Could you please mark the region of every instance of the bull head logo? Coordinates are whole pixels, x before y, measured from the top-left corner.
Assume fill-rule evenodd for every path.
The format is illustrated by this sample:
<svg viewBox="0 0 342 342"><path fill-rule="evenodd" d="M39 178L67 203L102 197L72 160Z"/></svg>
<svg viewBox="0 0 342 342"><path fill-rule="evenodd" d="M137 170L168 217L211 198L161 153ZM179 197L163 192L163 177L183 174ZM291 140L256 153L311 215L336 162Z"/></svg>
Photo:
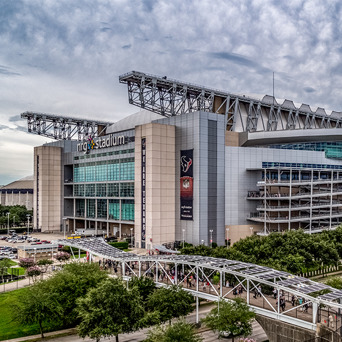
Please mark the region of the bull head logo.
<svg viewBox="0 0 342 342"><path fill-rule="evenodd" d="M182 171L183 173L187 173L187 172L192 164L192 160L190 157L187 161L187 157L186 156L182 156L181 159L181 163Z"/></svg>

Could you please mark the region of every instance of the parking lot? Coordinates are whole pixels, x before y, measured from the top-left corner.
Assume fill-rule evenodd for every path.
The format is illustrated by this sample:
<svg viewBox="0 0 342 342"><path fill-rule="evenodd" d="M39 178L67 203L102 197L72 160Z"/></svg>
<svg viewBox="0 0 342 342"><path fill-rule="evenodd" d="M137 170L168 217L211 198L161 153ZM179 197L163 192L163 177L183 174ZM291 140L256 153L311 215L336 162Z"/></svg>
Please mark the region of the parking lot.
<svg viewBox="0 0 342 342"><path fill-rule="evenodd" d="M56 234L36 233L30 233L30 235L16 234L4 235L0 235L0 259L5 258L16 259L17 255L17 247L23 245L38 245L49 244L54 241L59 239L63 239L63 233L59 234L55 233Z"/></svg>

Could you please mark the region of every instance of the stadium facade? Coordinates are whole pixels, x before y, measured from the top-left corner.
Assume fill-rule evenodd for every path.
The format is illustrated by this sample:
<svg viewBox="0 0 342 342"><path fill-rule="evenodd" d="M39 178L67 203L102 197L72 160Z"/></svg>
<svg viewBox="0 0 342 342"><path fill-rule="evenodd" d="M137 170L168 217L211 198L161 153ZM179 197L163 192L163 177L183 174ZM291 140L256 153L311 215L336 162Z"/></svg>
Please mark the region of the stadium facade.
<svg viewBox="0 0 342 342"><path fill-rule="evenodd" d="M65 229L69 232L81 231L125 238L133 235L135 246L149 249L156 245L180 241L208 245L213 241L223 246L227 238L233 242L252 234L266 234L302 228L309 233L336 228L342 221L342 114L337 112L328 113L322 108L313 110L307 105L297 105L288 100L280 101L268 96L259 99L236 95L137 72L131 72L120 77L120 82L128 84L129 102L142 108L139 112L111 125L101 126L101 133L85 141L61 140L36 147L34 153L34 227L43 231L59 231Z"/></svg>

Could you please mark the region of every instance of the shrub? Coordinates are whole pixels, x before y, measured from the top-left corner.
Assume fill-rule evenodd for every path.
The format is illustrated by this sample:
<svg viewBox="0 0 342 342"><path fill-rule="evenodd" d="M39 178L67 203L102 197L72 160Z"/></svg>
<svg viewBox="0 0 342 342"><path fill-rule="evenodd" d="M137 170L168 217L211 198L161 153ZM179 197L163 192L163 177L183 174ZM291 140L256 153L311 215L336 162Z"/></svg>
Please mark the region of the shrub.
<svg viewBox="0 0 342 342"><path fill-rule="evenodd" d="M61 252L56 255L56 259L61 262L66 261L70 259L70 254L66 252Z"/></svg>
<svg viewBox="0 0 342 342"><path fill-rule="evenodd" d="M27 272L26 270L28 276L30 277L39 276L41 274L41 270L40 267L36 266L34 266L27 268Z"/></svg>
<svg viewBox="0 0 342 342"><path fill-rule="evenodd" d="M24 268L27 269L31 267L35 266L35 263L33 259L29 258L23 258L19 260L19 266Z"/></svg>
<svg viewBox="0 0 342 342"><path fill-rule="evenodd" d="M128 242L110 242L109 245L111 245L113 247L117 248L121 250L128 249L128 244L129 246Z"/></svg>

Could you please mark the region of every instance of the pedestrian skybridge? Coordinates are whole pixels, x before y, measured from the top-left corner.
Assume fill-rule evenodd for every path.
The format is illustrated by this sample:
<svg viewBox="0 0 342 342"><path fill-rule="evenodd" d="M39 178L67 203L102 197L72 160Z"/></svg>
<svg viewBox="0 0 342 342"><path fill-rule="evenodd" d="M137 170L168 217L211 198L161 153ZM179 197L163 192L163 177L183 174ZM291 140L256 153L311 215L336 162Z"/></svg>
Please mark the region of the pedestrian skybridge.
<svg viewBox="0 0 342 342"><path fill-rule="evenodd" d="M167 255L139 255L122 251L109 245L101 238L84 238L82 239L66 239L55 241L60 245L74 247L89 253L89 259L94 261L94 256L100 258L102 266L126 280L134 276L147 276L153 278L157 286L164 286L173 284L180 285L195 296L198 309L198 298L214 301L222 299L227 300L239 297L244 298L250 307L258 314L303 328L316 331L316 323L322 323L334 329L341 327L342 290L337 290L325 284L315 282L306 278L294 275L267 267L231 260L194 255L181 255L177 254Z"/></svg>

